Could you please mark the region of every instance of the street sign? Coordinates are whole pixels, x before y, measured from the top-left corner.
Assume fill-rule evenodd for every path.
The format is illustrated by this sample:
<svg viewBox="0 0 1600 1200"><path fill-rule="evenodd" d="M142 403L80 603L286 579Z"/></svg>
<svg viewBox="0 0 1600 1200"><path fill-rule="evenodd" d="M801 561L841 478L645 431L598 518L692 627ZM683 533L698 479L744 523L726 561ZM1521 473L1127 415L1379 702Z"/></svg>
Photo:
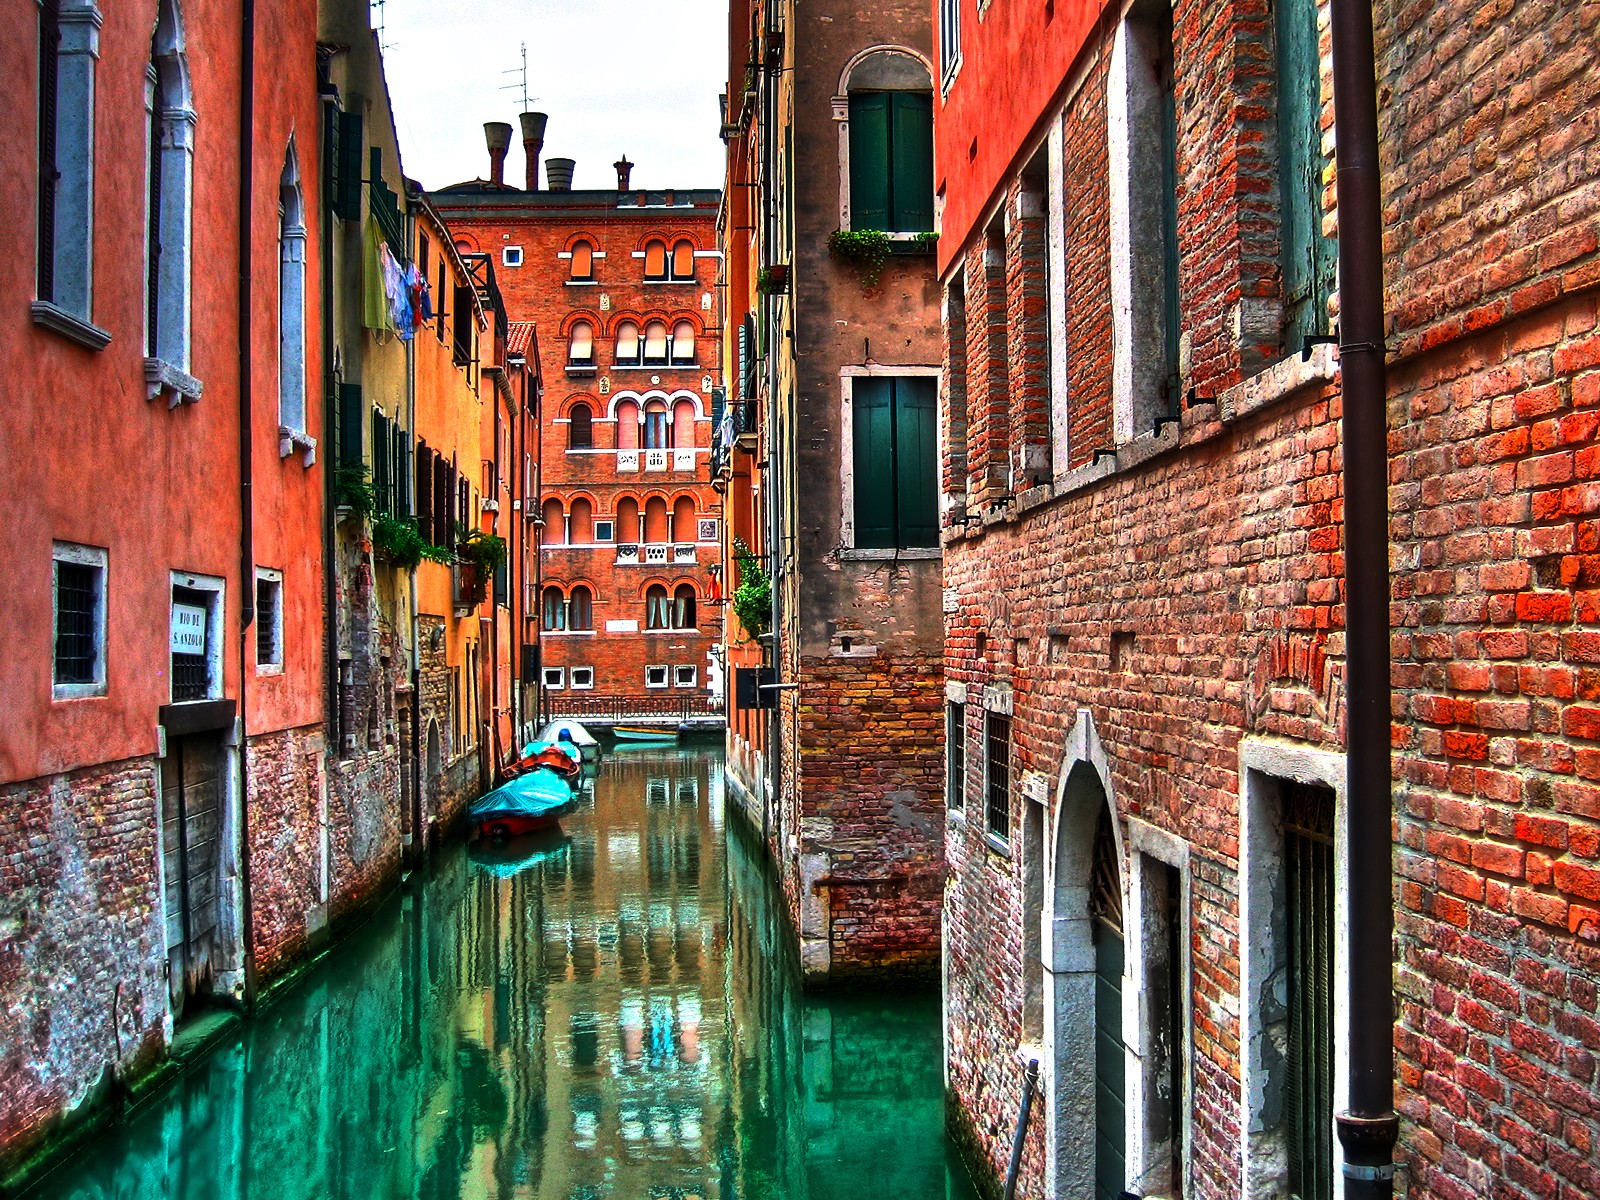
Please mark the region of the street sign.
<svg viewBox="0 0 1600 1200"><path fill-rule="evenodd" d="M173 603L171 614L170 637L170 652L175 653L202 655L206 652L207 611L205 607Z"/></svg>

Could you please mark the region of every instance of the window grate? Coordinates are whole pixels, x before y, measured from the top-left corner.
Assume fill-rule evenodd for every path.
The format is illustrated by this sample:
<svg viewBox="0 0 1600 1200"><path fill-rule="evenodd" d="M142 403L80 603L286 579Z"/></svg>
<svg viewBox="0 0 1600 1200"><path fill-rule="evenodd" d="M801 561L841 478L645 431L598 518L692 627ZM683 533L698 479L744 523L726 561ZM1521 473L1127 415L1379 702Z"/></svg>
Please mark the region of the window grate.
<svg viewBox="0 0 1600 1200"><path fill-rule="evenodd" d="M1011 717L997 713L987 713L986 718L986 827L989 834L1002 840L1009 840L1010 820L1010 775Z"/></svg>
<svg viewBox="0 0 1600 1200"><path fill-rule="evenodd" d="M206 656L200 655L173 653L172 658L172 698L174 702L206 699L209 692L209 672Z"/></svg>
<svg viewBox="0 0 1600 1200"><path fill-rule="evenodd" d="M1325 787L1283 782L1280 791L1283 819L1289 997L1288 1064L1285 1104L1290 1191L1299 1200L1333 1200L1332 1169L1333 1091L1332 1040L1333 1009L1332 974L1334 885L1333 793Z"/></svg>
<svg viewBox="0 0 1600 1200"><path fill-rule="evenodd" d="M264 666L278 665L280 661L279 630L279 593L280 585L275 579L257 579L256 620L257 663Z"/></svg>
<svg viewBox="0 0 1600 1200"><path fill-rule="evenodd" d="M56 565L56 630L54 682L65 684L92 683L96 681L95 616L98 571L95 567L74 563L58 561Z"/></svg>
<svg viewBox="0 0 1600 1200"><path fill-rule="evenodd" d="M947 706L946 737L946 799L948 808L958 810L964 807L966 778L965 705L951 702Z"/></svg>

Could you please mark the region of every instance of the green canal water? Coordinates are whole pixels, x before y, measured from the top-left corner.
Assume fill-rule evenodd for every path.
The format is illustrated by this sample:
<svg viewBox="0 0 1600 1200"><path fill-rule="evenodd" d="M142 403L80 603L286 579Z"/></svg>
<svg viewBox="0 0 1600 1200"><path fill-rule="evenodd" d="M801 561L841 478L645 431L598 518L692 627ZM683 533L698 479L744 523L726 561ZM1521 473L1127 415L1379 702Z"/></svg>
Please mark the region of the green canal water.
<svg viewBox="0 0 1600 1200"><path fill-rule="evenodd" d="M81 1198L217 1200L534 1197L556 1200L857 1200L977 1200L943 1134L938 999L933 996L803 996L758 846L724 811L721 758L714 750L617 751L600 765L591 798L554 834L489 853L463 846L441 855L425 884L401 895L311 972L306 980L172 1089L112 1128L42 1183L42 1195Z"/></svg>

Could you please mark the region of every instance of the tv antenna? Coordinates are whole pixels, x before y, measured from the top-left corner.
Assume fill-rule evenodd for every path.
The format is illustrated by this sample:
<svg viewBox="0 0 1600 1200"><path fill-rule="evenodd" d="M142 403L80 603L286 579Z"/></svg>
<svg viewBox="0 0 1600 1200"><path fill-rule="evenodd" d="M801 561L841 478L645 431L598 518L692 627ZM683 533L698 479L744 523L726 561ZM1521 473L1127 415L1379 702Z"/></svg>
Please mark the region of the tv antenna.
<svg viewBox="0 0 1600 1200"><path fill-rule="evenodd" d="M386 51L395 48L395 44L387 38L385 6L387 0L369 0L369 13L375 10L376 18L372 23L373 30L377 37L381 51Z"/></svg>
<svg viewBox="0 0 1600 1200"><path fill-rule="evenodd" d="M499 90L520 91L522 98L522 112L529 111L531 101L528 93L527 62L526 42L522 42L520 46L521 66L500 72L502 76L509 75L520 76L518 81L502 86Z"/></svg>

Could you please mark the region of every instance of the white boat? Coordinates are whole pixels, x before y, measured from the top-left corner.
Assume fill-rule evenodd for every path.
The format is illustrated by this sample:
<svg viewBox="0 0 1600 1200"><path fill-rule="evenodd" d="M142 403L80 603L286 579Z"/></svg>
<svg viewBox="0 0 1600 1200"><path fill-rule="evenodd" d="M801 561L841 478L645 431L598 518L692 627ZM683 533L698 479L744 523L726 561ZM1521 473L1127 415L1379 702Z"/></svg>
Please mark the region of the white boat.
<svg viewBox="0 0 1600 1200"><path fill-rule="evenodd" d="M563 731L567 732L571 740L579 749L583 761L588 762L598 761L600 751L600 744L590 732L580 723L571 719L557 719L549 722L539 732L536 740L554 743L559 740L559 734Z"/></svg>

